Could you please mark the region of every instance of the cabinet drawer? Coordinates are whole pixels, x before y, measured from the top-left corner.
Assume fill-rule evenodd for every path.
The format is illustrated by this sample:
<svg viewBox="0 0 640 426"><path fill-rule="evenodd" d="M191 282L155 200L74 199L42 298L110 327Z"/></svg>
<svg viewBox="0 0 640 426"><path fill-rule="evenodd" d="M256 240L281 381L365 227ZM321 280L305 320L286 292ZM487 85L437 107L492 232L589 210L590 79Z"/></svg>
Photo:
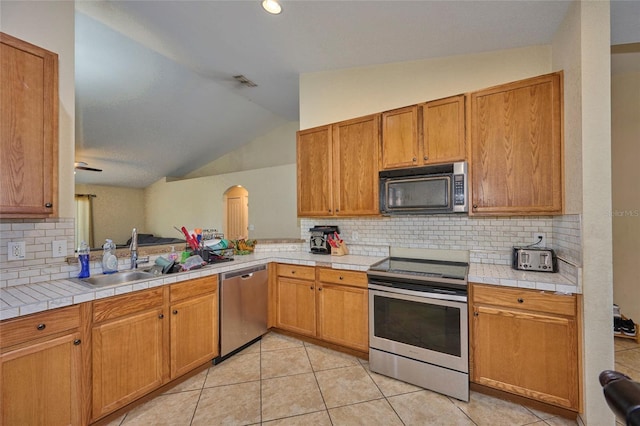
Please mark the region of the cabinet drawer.
<svg viewBox="0 0 640 426"><path fill-rule="evenodd" d="M477 285L473 285L473 303L507 307L568 316L572 317L576 315L576 295L559 295L541 291L510 288L502 288L491 286Z"/></svg>
<svg viewBox="0 0 640 426"><path fill-rule="evenodd" d="M79 305L75 305L69 307L61 308L5 321L0 324L0 347L4 348L19 344L61 332L78 328L80 324L80 314Z"/></svg>
<svg viewBox="0 0 640 426"><path fill-rule="evenodd" d="M173 302L213 292L217 290L218 280L218 274L210 276L183 282L171 285L170 290L170 301Z"/></svg>
<svg viewBox="0 0 640 426"><path fill-rule="evenodd" d="M295 278L307 280L315 280L315 267L310 266L306 266L283 264L277 264L277 275L280 276Z"/></svg>
<svg viewBox="0 0 640 426"><path fill-rule="evenodd" d="M156 288L158 289L148 290L130 293L95 301L93 307L93 321L99 322L121 317L163 305L163 288Z"/></svg>
<svg viewBox="0 0 640 426"><path fill-rule="evenodd" d="M339 284L367 288L367 277L366 273L362 272L341 270L325 268L319 268L319 281L321 282Z"/></svg>

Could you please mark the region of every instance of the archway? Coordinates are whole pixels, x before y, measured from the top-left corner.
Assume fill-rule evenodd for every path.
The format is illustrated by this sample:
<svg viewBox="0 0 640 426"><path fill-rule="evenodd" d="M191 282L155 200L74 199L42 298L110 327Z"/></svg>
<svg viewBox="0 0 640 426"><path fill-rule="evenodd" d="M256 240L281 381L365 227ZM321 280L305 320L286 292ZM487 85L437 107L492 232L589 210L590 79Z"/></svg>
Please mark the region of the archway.
<svg viewBox="0 0 640 426"><path fill-rule="evenodd" d="M226 238L231 240L244 239L248 239L248 200L249 194L247 190L238 184L226 190L224 194L224 233Z"/></svg>

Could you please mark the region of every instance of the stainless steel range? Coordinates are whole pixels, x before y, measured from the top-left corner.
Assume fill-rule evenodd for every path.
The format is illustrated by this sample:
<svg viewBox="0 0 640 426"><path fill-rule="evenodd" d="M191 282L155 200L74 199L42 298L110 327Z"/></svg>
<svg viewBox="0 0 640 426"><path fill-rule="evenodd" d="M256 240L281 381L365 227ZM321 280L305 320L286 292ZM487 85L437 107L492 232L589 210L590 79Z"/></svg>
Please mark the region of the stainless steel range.
<svg viewBox="0 0 640 426"><path fill-rule="evenodd" d="M370 322L369 332L370 340L369 363L372 371L414 384L465 401L469 401L467 280L468 262L440 260L396 256L392 251L392 256L372 266L367 273L368 277Z"/></svg>

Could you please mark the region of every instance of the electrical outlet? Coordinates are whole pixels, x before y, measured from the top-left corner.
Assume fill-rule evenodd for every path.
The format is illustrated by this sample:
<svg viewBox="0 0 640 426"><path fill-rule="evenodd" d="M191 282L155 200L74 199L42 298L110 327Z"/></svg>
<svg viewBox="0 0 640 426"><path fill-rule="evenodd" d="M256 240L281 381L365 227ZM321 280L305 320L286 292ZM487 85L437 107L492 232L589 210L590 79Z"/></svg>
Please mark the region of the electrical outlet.
<svg viewBox="0 0 640 426"><path fill-rule="evenodd" d="M25 260L26 254L25 241L19 242L8 242L8 261L17 260Z"/></svg>
<svg viewBox="0 0 640 426"><path fill-rule="evenodd" d="M359 235L357 231L353 231L352 234L352 241L358 241L359 237Z"/></svg>
<svg viewBox="0 0 640 426"><path fill-rule="evenodd" d="M249 224L249 228L248 226L249 231L253 231L255 230L255 226L253 224Z"/></svg>
<svg viewBox="0 0 640 426"><path fill-rule="evenodd" d="M545 233L536 232L538 233L534 233L533 238L534 236L534 242L537 246L542 247L546 247L546 237Z"/></svg>
<svg viewBox="0 0 640 426"><path fill-rule="evenodd" d="M67 241L65 240L62 240L58 241L53 241L52 244L52 257L66 257L67 251Z"/></svg>

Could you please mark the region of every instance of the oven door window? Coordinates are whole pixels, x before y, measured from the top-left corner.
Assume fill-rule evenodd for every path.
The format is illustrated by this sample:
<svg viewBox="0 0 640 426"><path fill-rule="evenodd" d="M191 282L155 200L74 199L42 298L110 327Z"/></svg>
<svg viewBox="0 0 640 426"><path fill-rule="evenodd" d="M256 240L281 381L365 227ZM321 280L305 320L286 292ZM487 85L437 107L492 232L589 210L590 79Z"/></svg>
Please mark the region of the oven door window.
<svg viewBox="0 0 640 426"><path fill-rule="evenodd" d="M460 308L426 302L419 302L375 295L374 300L374 335L378 337L458 357L461 357L461 313Z"/></svg>

